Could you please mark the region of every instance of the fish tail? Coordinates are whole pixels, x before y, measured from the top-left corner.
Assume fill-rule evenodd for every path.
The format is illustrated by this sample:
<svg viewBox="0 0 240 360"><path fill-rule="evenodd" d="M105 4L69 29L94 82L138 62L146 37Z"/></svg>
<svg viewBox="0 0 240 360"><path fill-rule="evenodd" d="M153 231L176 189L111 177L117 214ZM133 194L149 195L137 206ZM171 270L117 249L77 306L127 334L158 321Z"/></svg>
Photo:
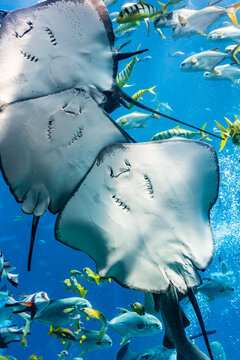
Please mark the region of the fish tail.
<svg viewBox="0 0 240 360"><path fill-rule="evenodd" d="M33 322L33 320L31 320L31 316L25 313L19 313L19 317L20 315L26 322L25 326L23 328L23 336L25 337L29 332L31 326Z"/></svg>
<svg viewBox="0 0 240 360"><path fill-rule="evenodd" d="M236 3L231 5L226 8L227 14L229 18L235 26L238 26L238 21L235 13L240 7L240 2L238 2Z"/></svg>
<svg viewBox="0 0 240 360"><path fill-rule="evenodd" d="M156 114L157 113L152 113L151 117L156 119L160 119L160 115ZM158 111L158 106L159 108L160 103L158 103L154 110L157 111Z"/></svg>
<svg viewBox="0 0 240 360"><path fill-rule="evenodd" d="M50 330L48 334L46 335L48 336L52 336L50 335L54 334L54 329L52 325L50 325Z"/></svg>
<svg viewBox="0 0 240 360"><path fill-rule="evenodd" d="M153 91L156 87L155 85L154 87L153 87L147 90L149 91L149 92L155 95L157 94Z"/></svg>
<svg viewBox="0 0 240 360"><path fill-rule="evenodd" d="M204 130L207 124L206 122L201 128L201 131L198 133L202 136L201 137L207 140L212 141L209 137L206 137L206 136L203 130Z"/></svg>
<svg viewBox="0 0 240 360"><path fill-rule="evenodd" d="M233 60L235 64L240 66L240 62L238 57L236 56L239 55L240 51L240 44L236 46L229 55L232 60Z"/></svg>
<svg viewBox="0 0 240 360"><path fill-rule="evenodd" d="M222 150L226 144L227 140L229 136L228 133L228 129L225 129L221 124L216 121L215 121L221 133L222 139L222 140L221 144L220 149L219 151L223 151Z"/></svg>
<svg viewBox="0 0 240 360"><path fill-rule="evenodd" d="M141 45L140 43L137 49L137 53L139 50ZM136 55L135 58L137 61L140 61L138 57Z"/></svg>
<svg viewBox="0 0 240 360"><path fill-rule="evenodd" d="M18 276L17 274L13 274L7 273L7 280L15 287L19 286L18 285Z"/></svg>

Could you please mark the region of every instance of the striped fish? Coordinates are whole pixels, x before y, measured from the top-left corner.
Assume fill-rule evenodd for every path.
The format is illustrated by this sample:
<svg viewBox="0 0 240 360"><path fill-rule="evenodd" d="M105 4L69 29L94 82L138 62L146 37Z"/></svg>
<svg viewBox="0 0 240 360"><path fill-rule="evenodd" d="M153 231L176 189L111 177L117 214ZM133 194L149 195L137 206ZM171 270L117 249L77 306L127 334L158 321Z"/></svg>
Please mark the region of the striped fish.
<svg viewBox="0 0 240 360"><path fill-rule="evenodd" d="M144 89L140 90L133 95L132 98L137 101L139 101L143 95L147 92L149 92L153 94L155 94L155 92L153 91L156 86L153 87L149 89ZM133 104L129 104L128 108L129 107L130 110L134 105Z"/></svg>
<svg viewBox="0 0 240 360"><path fill-rule="evenodd" d="M118 86L121 87L128 86L126 85L125 85L128 81L131 75L133 70L137 60L138 62L139 60L136 55L134 58L135 59L132 59L130 63L128 63L125 67L117 76L116 81Z"/></svg>
<svg viewBox="0 0 240 360"><path fill-rule="evenodd" d="M180 137L188 139L192 139L196 136L199 135L203 138L207 140L211 140L210 138L206 137L205 133L203 131L205 129L206 125L206 122L201 128L202 131L191 131L186 129L183 129L178 126L172 129L161 132L156 134L152 137L150 141L166 140L175 137Z"/></svg>
<svg viewBox="0 0 240 360"><path fill-rule="evenodd" d="M128 6L122 7L122 8L116 19L116 22L120 24L136 21L144 20L146 18L150 18L152 19L157 16L163 13L162 8L160 9L156 7L141 0L138 4L136 3Z"/></svg>

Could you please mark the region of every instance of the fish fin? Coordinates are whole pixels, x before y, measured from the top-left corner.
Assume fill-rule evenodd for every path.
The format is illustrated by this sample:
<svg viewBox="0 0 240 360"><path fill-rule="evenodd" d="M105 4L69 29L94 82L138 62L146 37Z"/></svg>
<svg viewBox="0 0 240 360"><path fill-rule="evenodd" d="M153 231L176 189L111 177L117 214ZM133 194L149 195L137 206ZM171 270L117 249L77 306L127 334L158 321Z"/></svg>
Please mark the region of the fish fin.
<svg viewBox="0 0 240 360"><path fill-rule="evenodd" d="M224 128L221 124L216 121L215 121L221 133L221 135L223 139L222 139L220 148L219 152L222 151L222 150L226 144L227 140L229 136L228 134L227 136L227 129Z"/></svg>
<svg viewBox="0 0 240 360"><path fill-rule="evenodd" d="M183 26L187 24L187 18L186 20L183 16L179 15L178 14L178 18L180 25L182 25Z"/></svg>
<svg viewBox="0 0 240 360"><path fill-rule="evenodd" d="M64 309L63 312L65 313L69 313L73 311L75 309L73 308L66 308L68 309Z"/></svg>
<svg viewBox="0 0 240 360"><path fill-rule="evenodd" d="M230 55L231 59L235 62L234 63L240 66L240 62L237 56L238 54L239 56L240 50L240 44L238 45L236 45L236 46L229 55Z"/></svg>
<svg viewBox="0 0 240 360"><path fill-rule="evenodd" d="M30 307L35 303L32 301L28 302L22 302L22 304L28 307Z"/></svg>
<svg viewBox="0 0 240 360"><path fill-rule="evenodd" d="M149 36L150 28L149 22L145 19L144 18L144 22L146 26L147 30L147 36Z"/></svg>
<svg viewBox="0 0 240 360"><path fill-rule="evenodd" d="M163 34L161 30L158 28L157 27L156 32L158 32L160 36L161 36L163 40L167 38L163 35Z"/></svg>
<svg viewBox="0 0 240 360"><path fill-rule="evenodd" d="M125 87L131 87L136 85L137 84L128 85L130 84L126 84L122 86Z"/></svg>
<svg viewBox="0 0 240 360"><path fill-rule="evenodd" d="M100 282L100 276L98 275L97 274L94 278L95 281L98 286Z"/></svg>
<svg viewBox="0 0 240 360"><path fill-rule="evenodd" d="M18 285L18 276L17 274L13 274L7 273L7 280L15 287L19 286Z"/></svg>
<svg viewBox="0 0 240 360"><path fill-rule="evenodd" d="M86 351L82 351L79 355L79 357L81 357L87 353Z"/></svg>
<svg viewBox="0 0 240 360"><path fill-rule="evenodd" d="M140 25L140 21L136 21L136 24L139 25Z"/></svg>
<svg viewBox="0 0 240 360"><path fill-rule="evenodd" d="M233 125L233 124L228 118L224 117L224 118L226 121L228 125L227 131L229 131Z"/></svg>
<svg viewBox="0 0 240 360"><path fill-rule="evenodd" d="M221 49L218 47L216 48L214 48L209 51L219 51Z"/></svg>
<svg viewBox="0 0 240 360"><path fill-rule="evenodd" d="M209 141L211 141L213 140L208 137L206 137L206 136L203 130L204 130L207 124L206 122L201 128L202 132L201 130L199 133L203 140L204 139L205 139Z"/></svg>
<svg viewBox="0 0 240 360"><path fill-rule="evenodd" d="M21 348L24 349L27 347L27 341L25 335L22 335L22 337L20 343Z"/></svg>
<svg viewBox="0 0 240 360"><path fill-rule="evenodd" d="M207 35L205 32L201 32L200 35L204 36L208 36Z"/></svg>
<svg viewBox="0 0 240 360"><path fill-rule="evenodd" d="M48 336L52 336L50 335L54 334L54 329L52 325L50 325L50 330L48 334L46 335Z"/></svg>
<svg viewBox="0 0 240 360"><path fill-rule="evenodd" d="M105 334L108 328L109 327L104 324L100 330L99 332L98 339L99 340L101 340Z"/></svg>
<svg viewBox="0 0 240 360"><path fill-rule="evenodd" d="M215 299L212 298L207 299L205 302L208 302L206 303L213 301Z"/></svg>
<svg viewBox="0 0 240 360"><path fill-rule="evenodd" d="M120 310L122 314L129 312L130 311L124 308L118 307L119 308L116 308Z"/></svg>
<svg viewBox="0 0 240 360"><path fill-rule="evenodd" d="M155 95L157 94L153 91L156 87L155 85L154 87L153 87L147 90L149 91L149 92Z"/></svg>
<svg viewBox="0 0 240 360"><path fill-rule="evenodd" d="M127 337L123 337L121 342L120 345L121 345L125 344L128 340L128 338Z"/></svg>
<svg viewBox="0 0 240 360"><path fill-rule="evenodd" d="M109 283L111 283L111 278L108 278Z"/></svg>
<svg viewBox="0 0 240 360"><path fill-rule="evenodd" d="M88 337L85 335L83 335L80 339L80 341L79 339L80 344Z"/></svg>
<svg viewBox="0 0 240 360"><path fill-rule="evenodd" d="M229 18L235 26L238 26L238 21L235 13L240 7L240 2L235 3L237 4L233 4L229 6L226 8L227 14Z"/></svg>

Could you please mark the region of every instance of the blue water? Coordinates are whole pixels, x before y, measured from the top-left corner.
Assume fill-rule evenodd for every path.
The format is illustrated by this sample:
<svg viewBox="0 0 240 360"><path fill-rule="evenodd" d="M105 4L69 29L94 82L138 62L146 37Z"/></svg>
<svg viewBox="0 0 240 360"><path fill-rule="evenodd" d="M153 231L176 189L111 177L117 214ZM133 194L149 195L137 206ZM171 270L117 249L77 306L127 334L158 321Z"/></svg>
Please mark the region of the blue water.
<svg viewBox="0 0 240 360"><path fill-rule="evenodd" d="M207 121L207 129L212 132L215 127L214 119L224 124L224 115L234 121L234 114L240 115L240 106L239 101L240 85L225 81L214 82L205 80L201 73L182 73L179 69L180 62L192 53L217 47L202 36L195 36L190 39L186 38L175 41L171 38L171 29L162 30L167 38L163 41L151 26L149 38L147 35L145 25L141 24L132 38L132 44L126 49L135 50L141 43L141 49L148 48L149 52L141 56L151 55L153 60L137 63L129 83L136 85L125 90L131 95L140 89L148 88L157 85L158 101L169 104L173 111L172 116L200 127ZM37 233L31 273L26 271L31 225L31 215L18 222L14 221L14 217L23 215L20 204L16 203L3 179L1 179L0 194L0 246L6 259L16 268L15 272L19 273L19 287L15 290L10 284L8 288L16 298L20 293L31 294L41 290L46 291L51 300L70 296L61 282L68 277L71 269L81 269L87 266L95 270L95 264L88 256L65 246L54 239L54 225L56 217L48 213L42 216ZM208 277L211 273L220 271L219 254L224 258L230 270L234 272L235 279L234 284L235 292L232 297L219 299L209 302L205 302L206 297L197 295L201 307L207 330L217 330L216 334L211 336L211 341L219 341L223 345L228 360L239 360L240 340L239 320L240 316L239 274L240 254L239 237L240 215L239 205L240 183L240 153L229 140L223 151L219 154L221 180L218 200L211 213L212 223L215 241L215 253L213 261L202 277ZM84 282L83 284L88 290L87 299L92 303L93 307L102 311L109 320L119 313L116 307L124 307L129 309L129 305L136 300L143 301L143 294L125 289L113 281L100 287ZM31 329L31 335L27 336L28 346L24 351L17 343L10 344L8 349L2 353L14 356L21 360L25 360L30 355L34 353L46 360L54 360L64 347L60 341L48 336L49 329L44 325L35 322ZM145 128L129 130L130 135L138 141L147 141L156 133L178 125L166 119L149 119ZM86 354L83 359L99 359L114 360L120 347L121 337L110 329L108 333L113 341L112 349ZM162 342L163 335L135 339L131 341L133 351L140 351L147 347L158 345ZM31 5L37 1L0 1L0 9L11 10ZM199 325L189 304L184 307L192 325L187 332L191 335L199 332ZM153 95L146 93L142 102L152 107L156 106ZM207 1L199 0L191 0L192 8L201 8L207 5ZM110 115L115 120L127 112L122 107ZM187 55L182 58L169 57L168 54L176 51L182 51ZM120 1L110 8L110 12L118 11L124 2ZM199 339L195 343L205 352L205 346L203 340ZM214 138L211 144L219 151L220 141ZM212 26L209 31L228 19L224 17ZM15 317L14 324L20 325L24 322ZM232 1L222 1L222 6L230 5ZM91 321L91 329L100 327ZM229 43L220 44L222 51ZM77 355L79 351L72 350L73 354ZM157 1L151 2L157 6ZM122 69L127 61L122 63Z"/></svg>

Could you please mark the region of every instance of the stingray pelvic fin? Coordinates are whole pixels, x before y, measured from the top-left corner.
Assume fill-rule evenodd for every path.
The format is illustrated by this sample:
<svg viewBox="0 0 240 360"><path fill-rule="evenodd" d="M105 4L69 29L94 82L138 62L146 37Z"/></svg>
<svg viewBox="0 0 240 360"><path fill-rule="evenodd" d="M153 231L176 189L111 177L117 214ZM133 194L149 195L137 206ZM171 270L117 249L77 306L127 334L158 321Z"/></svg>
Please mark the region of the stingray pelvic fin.
<svg viewBox="0 0 240 360"><path fill-rule="evenodd" d="M33 217L32 224L31 237L29 253L28 260L28 271L32 270L31 269L31 263L33 250L35 237L37 229L38 224L40 217L34 215Z"/></svg>
<svg viewBox="0 0 240 360"><path fill-rule="evenodd" d="M201 129L193 125L189 124L177 119L165 114L146 106L135 100L127 94L121 89L119 88L120 93L123 99L132 104L140 108L153 113L164 117L174 121L192 128L199 131L203 131ZM212 136L221 140L223 140L223 138L217 135L212 133L205 130L204 132L207 134Z"/></svg>
<svg viewBox="0 0 240 360"><path fill-rule="evenodd" d="M195 296L192 289L189 289L188 294L189 299L193 307L198 319L203 335L209 355L211 360L214 360L213 357L209 342L207 334L202 317L200 309Z"/></svg>

